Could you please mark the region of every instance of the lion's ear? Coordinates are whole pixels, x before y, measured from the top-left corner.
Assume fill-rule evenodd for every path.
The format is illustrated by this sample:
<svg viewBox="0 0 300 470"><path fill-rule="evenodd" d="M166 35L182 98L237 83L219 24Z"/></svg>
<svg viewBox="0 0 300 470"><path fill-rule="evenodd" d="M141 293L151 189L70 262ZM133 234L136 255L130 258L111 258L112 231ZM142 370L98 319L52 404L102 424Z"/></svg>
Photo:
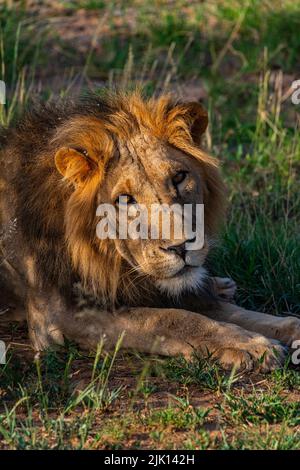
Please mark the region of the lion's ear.
<svg viewBox="0 0 300 470"><path fill-rule="evenodd" d="M189 102L184 105L186 111L186 115L188 119L190 126L190 132L193 139L195 143L199 144L201 140L202 135L205 131L207 127L208 123L208 115L207 111L203 108L201 104L197 102Z"/></svg>
<svg viewBox="0 0 300 470"><path fill-rule="evenodd" d="M83 184L92 173L95 168L94 162L90 159L85 151L80 151L76 149L65 147L61 147L57 152L55 156L55 165L58 170L65 178L69 180L77 186Z"/></svg>

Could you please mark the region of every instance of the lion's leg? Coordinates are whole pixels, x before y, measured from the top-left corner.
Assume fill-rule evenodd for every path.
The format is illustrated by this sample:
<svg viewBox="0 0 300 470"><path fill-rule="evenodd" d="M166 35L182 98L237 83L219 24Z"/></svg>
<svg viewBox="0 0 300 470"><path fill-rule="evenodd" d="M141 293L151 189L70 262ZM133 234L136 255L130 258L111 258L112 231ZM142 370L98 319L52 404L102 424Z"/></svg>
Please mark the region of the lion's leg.
<svg viewBox="0 0 300 470"><path fill-rule="evenodd" d="M131 308L126 310L113 313L106 312L88 311L76 314L67 320L62 327L65 336L75 341L85 348L95 348L99 341L103 338L108 349L113 348L117 341L119 336L124 332L122 347L128 349L133 349L143 352L171 356L182 354L189 358L194 351L205 356L209 353L224 366L251 369L264 356L262 367L265 370L269 370L277 366L284 356L285 350L279 343L252 332L247 331L233 324L217 322L206 317L189 311L177 309Z"/></svg>
<svg viewBox="0 0 300 470"><path fill-rule="evenodd" d="M284 317L280 317L254 311L247 310L243 308L233 304L222 302L219 308L207 313L208 316L216 320L233 323L247 330L259 333L265 335L266 337L276 339L289 346L291 345L294 340L300 340L300 319L290 316Z"/></svg>
<svg viewBox="0 0 300 470"><path fill-rule="evenodd" d="M29 335L33 348L37 351L43 351L56 344L62 345L64 341L62 333L60 329L59 323L64 315L65 309L59 296L54 294L50 295L47 295L43 292L39 292L30 290L28 294L27 307L27 318Z"/></svg>
<svg viewBox="0 0 300 470"><path fill-rule="evenodd" d="M212 287L216 296L221 298L226 301L231 301L234 297L236 290L236 284L231 278L211 277L210 279L212 283Z"/></svg>
<svg viewBox="0 0 300 470"><path fill-rule="evenodd" d="M24 280L23 283L19 275L7 261L7 260L0 256L0 322L25 321L26 319L26 312L24 303L25 293Z"/></svg>

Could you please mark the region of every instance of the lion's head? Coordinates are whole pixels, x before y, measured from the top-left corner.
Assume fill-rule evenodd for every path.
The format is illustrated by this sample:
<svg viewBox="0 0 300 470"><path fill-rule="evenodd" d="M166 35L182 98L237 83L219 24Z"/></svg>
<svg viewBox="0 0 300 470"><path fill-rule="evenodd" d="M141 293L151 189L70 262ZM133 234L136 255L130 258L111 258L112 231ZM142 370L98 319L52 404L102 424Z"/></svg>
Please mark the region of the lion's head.
<svg viewBox="0 0 300 470"><path fill-rule="evenodd" d="M55 165L62 177L60 186L66 188L65 205L65 234L73 265L86 285L103 298L113 299L117 294L118 289L129 289L129 273L135 273L147 279L160 290L173 294L195 288L201 281L204 271L203 264L207 255L209 244L221 219L224 206L224 187L220 178L217 161L200 149L199 144L208 122L207 115L199 103L180 104L167 95L157 99L143 100L138 93L128 95L114 95L104 99L94 98L90 109L85 103L85 112L73 115L58 127L50 145L55 147ZM96 235L96 208L101 203L120 204L119 196L124 196L129 206L136 202L150 208L152 204L189 204L204 203L205 213L205 244L200 250L186 251L186 238L165 240L151 239L99 240Z"/></svg>

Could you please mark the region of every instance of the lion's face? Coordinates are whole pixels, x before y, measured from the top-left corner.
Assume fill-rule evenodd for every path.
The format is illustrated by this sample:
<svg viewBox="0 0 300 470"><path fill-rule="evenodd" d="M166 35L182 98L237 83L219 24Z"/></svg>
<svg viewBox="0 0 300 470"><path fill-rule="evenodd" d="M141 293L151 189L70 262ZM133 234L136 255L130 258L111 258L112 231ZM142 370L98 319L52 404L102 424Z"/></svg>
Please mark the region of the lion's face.
<svg viewBox="0 0 300 470"><path fill-rule="evenodd" d="M109 296L113 299L124 276L123 267L127 266L127 274L136 273L136 279L149 277L161 290L176 295L185 290L192 290L201 283L205 271L203 267L210 241L222 216L224 197L223 185L219 174L217 162L199 147L200 139L207 125L207 114L198 103L176 104L168 97L145 101L138 94L113 98L89 114L77 115L59 127L52 143L56 149L55 161L57 169L64 177L62 184L66 184L65 236L74 267L80 274L82 279L99 295L105 298ZM174 232L175 219L171 213L170 235L166 237L161 231L161 224L157 221L158 237L153 236L134 238L99 240L96 236L97 217L96 210L99 205L109 203L120 210L120 197L127 202L126 211L136 204L142 205L150 215L154 205L182 206L204 204L204 244L190 249L193 237L188 236L185 229L179 238ZM193 215L191 234L196 232Z"/></svg>
<svg viewBox="0 0 300 470"><path fill-rule="evenodd" d="M176 204L181 206L183 211L184 204L203 204L204 176L201 170L201 165L194 158L158 139L146 133L137 135L126 141L119 141L117 150L107 169L107 177L99 193L99 203L104 202L115 205L118 211L120 207L120 201L125 199L128 210L132 205L139 204L146 208L149 215L155 205L167 204L169 206ZM183 234L181 239L173 233L171 225L170 237L164 239L161 233L162 225L158 223L158 218L154 218L153 222L156 226L159 239L152 239L149 226L148 239L135 239L129 238L122 240L116 238L115 243L116 249L129 264L140 273L150 276L157 286L163 290L173 293L177 293L187 286L191 289L201 282L203 271L203 264L208 251L208 240L206 239L204 245L201 249L186 250L186 245L192 240ZM171 216L170 221L174 221Z"/></svg>

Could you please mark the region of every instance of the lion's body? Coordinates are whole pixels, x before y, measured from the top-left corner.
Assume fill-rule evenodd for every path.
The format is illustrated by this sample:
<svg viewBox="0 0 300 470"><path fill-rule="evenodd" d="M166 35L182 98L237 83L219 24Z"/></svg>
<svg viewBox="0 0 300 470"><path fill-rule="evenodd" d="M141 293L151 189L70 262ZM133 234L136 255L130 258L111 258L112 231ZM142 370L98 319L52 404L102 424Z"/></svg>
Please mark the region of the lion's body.
<svg viewBox="0 0 300 470"><path fill-rule="evenodd" d="M9 308L7 316L14 312L26 311L32 342L37 349L48 347L51 342L62 343L64 334L93 347L102 335L107 335L109 344L114 343L121 332L126 331L125 346L150 351L155 340L171 333L171 337L156 352L164 354L188 353L197 332L196 348L200 350L213 350L224 364L240 363L250 364L252 358L272 347L280 348L277 343L230 324L225 327L215 321L191 312L198 312L220 320L233 315L239 324L247 323L247 330L260 331L257 323L262 323L262 333L270 331L268 336L276 337L277 325L273 328L268 317L249 323L248 313L232 305L231 311L216 300L213 282L208 277L203 266L210 243L222 218L224 206L224 188L216 161L199 148L199 139L207 124L206 115L199 105L179 105L167 97L146 101L136 94L129 96L93 97L82 101L37 107L1 135L1 221L2 225L0 283L1 290L0 309ZM132 194L148 206L156 202L205 203L205 243L202 249L189 254L189 264L174 252L174 247L160 241L137 244L112 240L99 240L96 235L96 208L101 203L112 203L117 194ZM175 173L185 173L184 182L175 187L169 185ZM190 326L180 324L186 317L190 310ZM82 320L84 310L89 313L93 305L93 314ZM115 312L126 307L124 316ZM215 341L220 329L224 337ZM273 361L271 353L268 368Z"/></svg>

